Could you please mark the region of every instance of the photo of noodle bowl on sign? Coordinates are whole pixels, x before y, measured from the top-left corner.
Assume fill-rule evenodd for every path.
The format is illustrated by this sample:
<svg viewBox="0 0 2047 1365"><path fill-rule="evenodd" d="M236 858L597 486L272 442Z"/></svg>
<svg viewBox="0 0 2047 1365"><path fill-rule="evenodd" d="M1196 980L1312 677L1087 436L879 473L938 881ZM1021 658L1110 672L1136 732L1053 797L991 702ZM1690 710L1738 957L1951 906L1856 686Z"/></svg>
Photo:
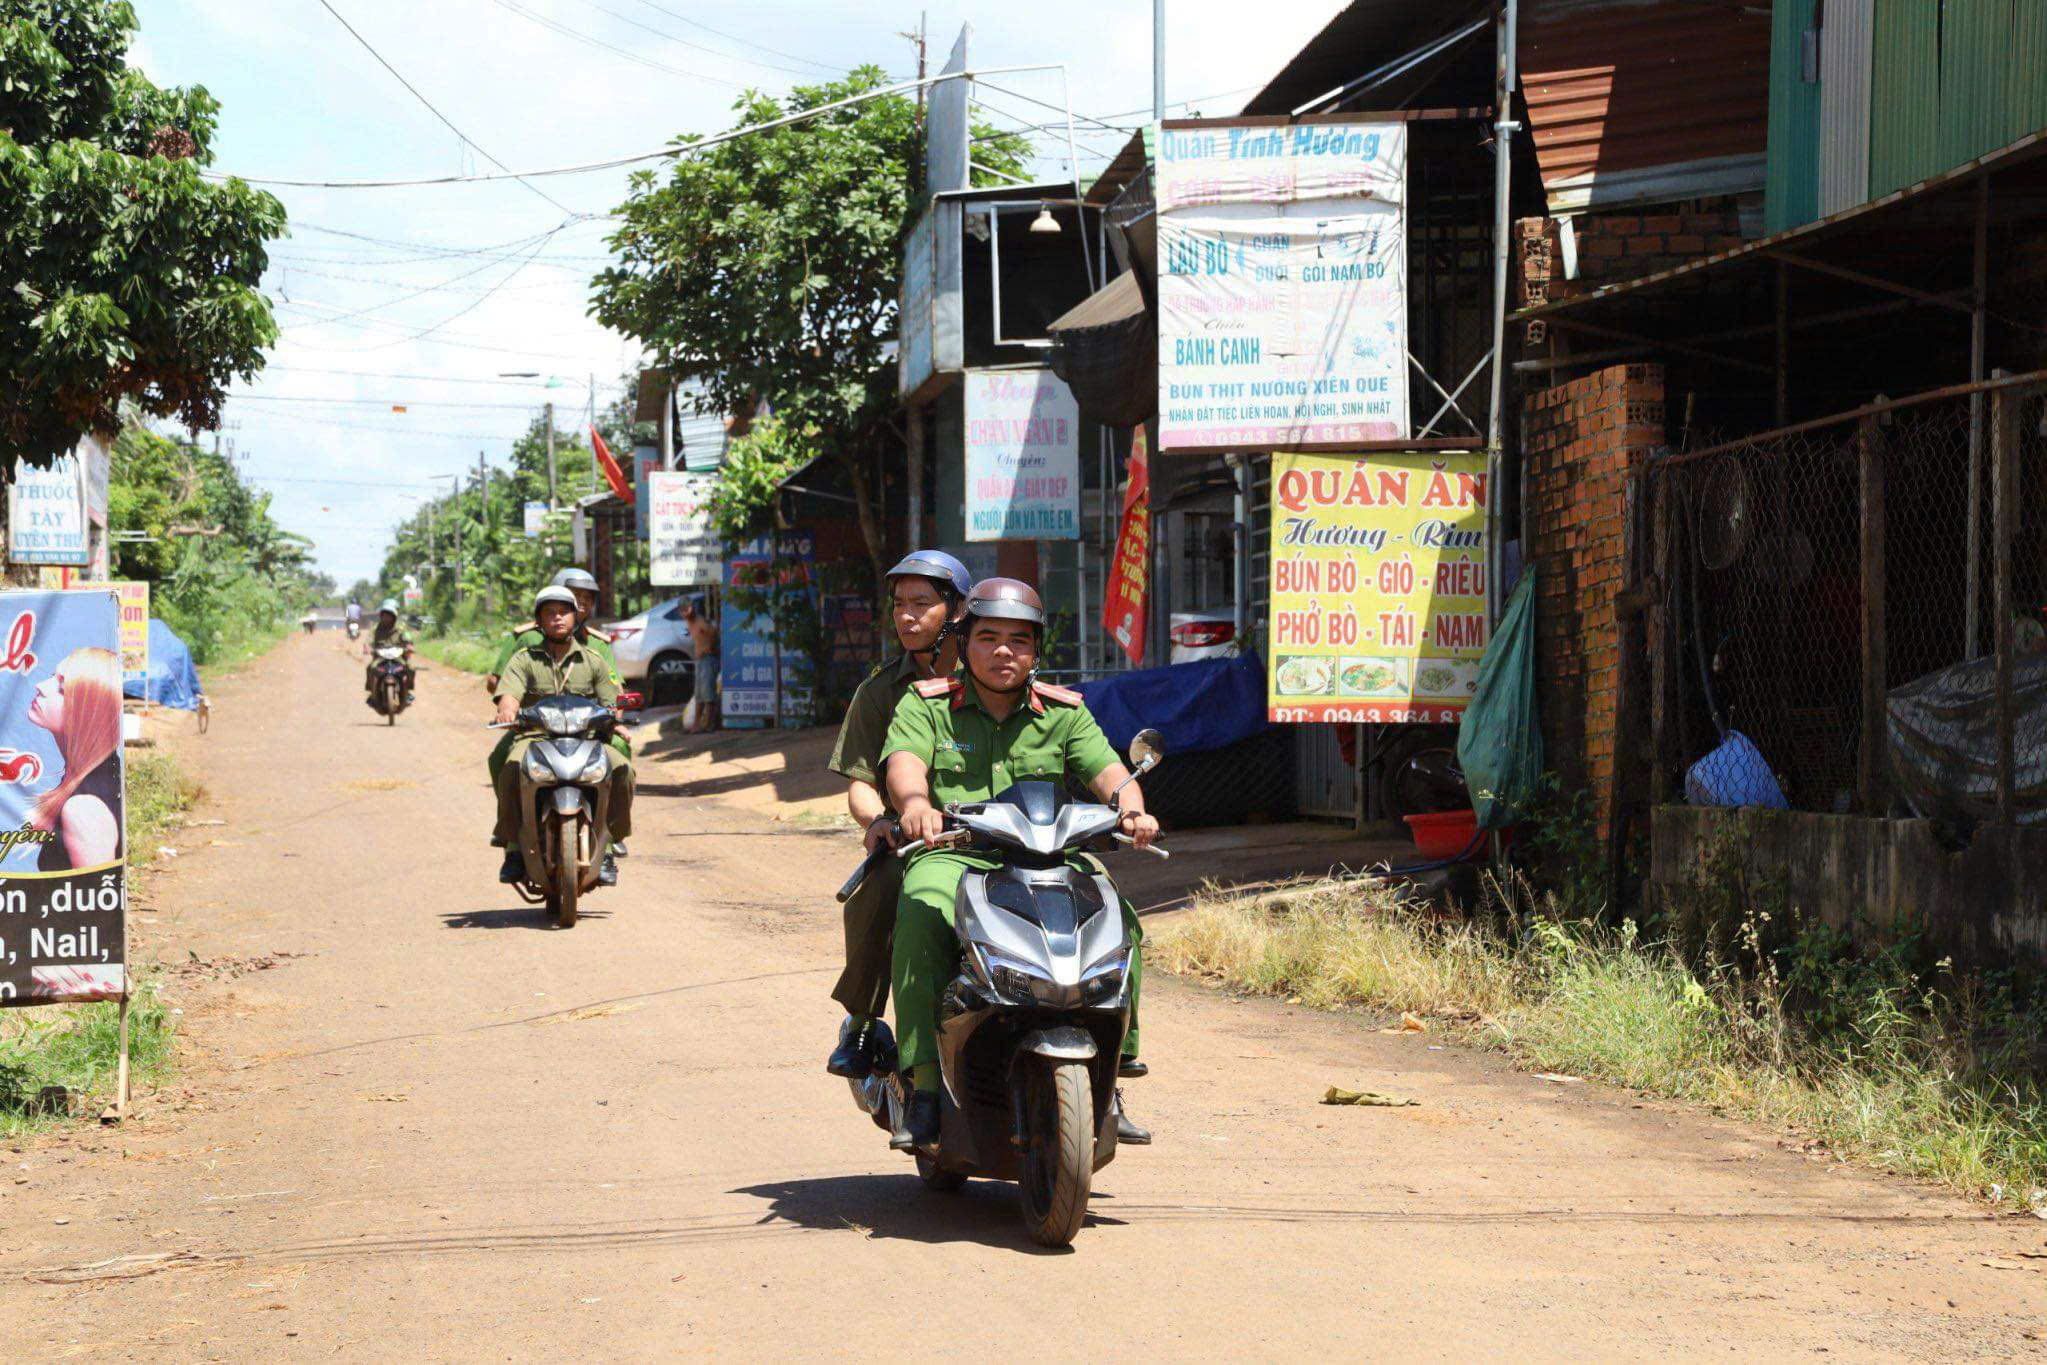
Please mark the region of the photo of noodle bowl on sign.
<svg viewBox="0 0 2047 1365"><path fill-rule="evenodd" d="M1487 637L1487 482L1483 454L1403 453L1359 456L1278 453L1272 459L1268 712L1273 722L1344 723L1455 722L1470 700Z"/></svg>

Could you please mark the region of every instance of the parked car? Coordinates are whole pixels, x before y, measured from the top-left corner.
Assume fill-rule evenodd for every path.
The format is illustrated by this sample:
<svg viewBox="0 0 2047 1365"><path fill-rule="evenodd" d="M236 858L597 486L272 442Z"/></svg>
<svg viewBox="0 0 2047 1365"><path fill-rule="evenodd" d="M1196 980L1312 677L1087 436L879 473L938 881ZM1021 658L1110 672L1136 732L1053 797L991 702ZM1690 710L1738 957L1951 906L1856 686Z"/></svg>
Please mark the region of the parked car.
<svg viewBox="0 0 2047 1365"><path fill-rule="evenodd" d="M1169 629L1170 663L1177 664L1206 659L1232 657L1238 653L1234 612L1230 610L1171 613Z"/></svg>
<svg viewBox="0 0 2047 1365"><path fill-rule="evenodd" d="M661 601L644 612L606 626L625 685L645 692L649 706L687 703L694 690L694 649L682 615L682 597Z"/></svg>

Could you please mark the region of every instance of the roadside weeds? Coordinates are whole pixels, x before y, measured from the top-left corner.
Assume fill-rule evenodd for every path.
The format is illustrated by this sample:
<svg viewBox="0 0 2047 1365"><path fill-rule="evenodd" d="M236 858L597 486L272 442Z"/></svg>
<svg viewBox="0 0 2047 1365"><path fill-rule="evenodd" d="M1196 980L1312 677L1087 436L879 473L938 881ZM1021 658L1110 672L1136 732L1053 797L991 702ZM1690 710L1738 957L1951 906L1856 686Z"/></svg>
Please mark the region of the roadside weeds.
<svg viewBox="0 0 2047 1365"><path fill-rule="evenodd" d="M1804 981L1812 950L1796 940L1790 955L1762 948L1758 924L1732 951L1689 955L1625 922L1616 929L1565 916L1549 901L1530 914L1443 919L1404 904L1397 891L1377 883L1322 883L1255 897L1204 896L1185 916L1152 935L1152 959L1166 969L1318 1008L1364 1007L1426 1019L1461 1039L1504 1053L1527 1070L1595 1079L1797 1134L1812 1151L1927 1180L2047 1217L2047 1112L2034 1060L2047 1033L2047 1007L2015 1004L2008 989L1971 978L1914 976L1892 960L1826 968L1826 980ZM1807 986L1825 986L1824 1009L1806 1009Z"/></svg>
<svg viewBox="0 0 2047 1365"><path fill-rule="evenodd" d="M482 676L489 673L496 656L496 650L488 640L479 636L452 635L426 638L416 641L417 651L452 669Z"/></svg>

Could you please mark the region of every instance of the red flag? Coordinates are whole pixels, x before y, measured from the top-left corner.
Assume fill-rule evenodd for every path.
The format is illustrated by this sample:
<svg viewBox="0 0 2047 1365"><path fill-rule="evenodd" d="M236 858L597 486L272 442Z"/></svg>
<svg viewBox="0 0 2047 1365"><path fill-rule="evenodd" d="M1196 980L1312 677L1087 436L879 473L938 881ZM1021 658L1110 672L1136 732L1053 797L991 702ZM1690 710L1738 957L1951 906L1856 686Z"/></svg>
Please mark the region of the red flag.
<svg viewBox="0 0 2047 1365"><path fill-rule="evenodd" d="M635 491L625 478L623 472L593 424L590 429L594 452L600 469L614 492L628 504L636 501Z"/></svg>
<svg viewBox="0 0 2047 1365"><path fill-rule="evenodd" d="M1148 449L1145 429L1140 425L1133 434L1122 523L1104 597L1103 626L1106 633L1121 645L1133 664L1142 664L1145 653L1151 528L1148 501Z"/></svg>

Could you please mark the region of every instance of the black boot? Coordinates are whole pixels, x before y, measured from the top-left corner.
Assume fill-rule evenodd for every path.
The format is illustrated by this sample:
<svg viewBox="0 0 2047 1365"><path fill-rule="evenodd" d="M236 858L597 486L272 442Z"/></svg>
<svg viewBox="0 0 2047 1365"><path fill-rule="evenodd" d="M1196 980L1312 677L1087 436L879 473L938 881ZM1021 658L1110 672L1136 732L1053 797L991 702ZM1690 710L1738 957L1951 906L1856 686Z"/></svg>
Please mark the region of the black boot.
<svg viewBox="0 0 2047 1365"><path fill-rule="evenodd" d="M1152 1136L1149 1130L1140 1127L1130 1120L1124 1108L1119 1087L1115 1095L1117 1130L1117 1140L1120 1145L1146 1146L1151 1144Z"/></svg>
<svg viewBox="0 0 2047 1365"><path fill-rule="evenodd" d="M618 873L614 856L611 851L607 850L600 863L598 881L599 886L616 886L618 879Z"/></svg>
<svg viewBox="0 0 2047 1365"><path fill-rule="evenodd" d="M876 1042L876 1021L867 1018L846 1030L838 1046L828 1058L827 1069L829 1074L856 1081L866 1079L873 1071Z"/></svg>
<svg viewBox="0 0 2047 1365"><path fill-rule="evenodd" d="M515 885L525 881L525 872L522 853L518 848L508 848L499 872L499 881L504 884Z"/></svg>
<svg viewBox="0 0 2047 1365"><path fill-rule="evenodd" d="M1134 1055L1123 1055L1119 1061L1118 1077L1122 1079L1142 1078L1148 1075L1148 1066Z"/></svg>
<svg viewBox="0 0 2047 1365"><path fill-rule="evenodd" d="M922 1147L933 1147L939 1141L941 1112L938 1092L918 1091L911 1093L901 1125L892 1132L890 1144L891 1150L910 1151Z"/></svg>

